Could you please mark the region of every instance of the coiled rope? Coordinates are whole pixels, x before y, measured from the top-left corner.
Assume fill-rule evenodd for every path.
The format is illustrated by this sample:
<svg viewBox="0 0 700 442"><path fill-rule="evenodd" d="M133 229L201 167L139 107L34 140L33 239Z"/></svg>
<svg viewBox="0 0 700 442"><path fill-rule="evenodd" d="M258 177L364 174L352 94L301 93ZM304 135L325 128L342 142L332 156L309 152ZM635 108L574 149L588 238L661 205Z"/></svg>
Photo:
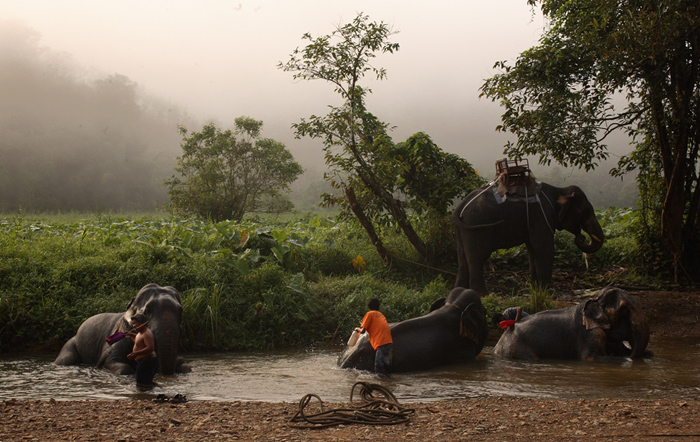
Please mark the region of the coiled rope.
<svg viewBox="0 0 700 442"><path fill-rule="evenodd" d="M345 424L386 425L393 425L408 422L415 410L403 408L390 391L380 385L363 382L358 382L351 388L350 399L350 407L325 410L321 398L314 394L307 394L299 401L299 409L292 418L288 421L288 425L295 428L318 429ZM312 399L318 399L321 411L316 413L307 413L306 409ZM353 398L356 392L361 397L361 401L353 405ZM374 392L381 394L384 398L376 398Z"/></svg>

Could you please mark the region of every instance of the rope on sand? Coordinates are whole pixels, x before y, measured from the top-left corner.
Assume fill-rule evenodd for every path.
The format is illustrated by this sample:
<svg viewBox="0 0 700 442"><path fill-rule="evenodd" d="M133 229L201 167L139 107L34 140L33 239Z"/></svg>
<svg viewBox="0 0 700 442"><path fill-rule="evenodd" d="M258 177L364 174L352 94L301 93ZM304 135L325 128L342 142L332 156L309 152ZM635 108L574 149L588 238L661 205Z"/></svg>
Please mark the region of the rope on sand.
<svg viewBox="0 0 700 442"><path fill-rule="evenodd" d="M386 425L393 425L408 422L415 410L403 408L398 402L392 393L382 386L363 382L358 382L351 388L349 408L341 408L325 410L322 401L319 396L312 394L305 395L300 401L298 410L292 418L288 421L288 425L295 428L316 429L345 424ZM306 409L312 399L317 399L320 405L321 411L317 413L307 414ZM353 399L356 389L360 389L358 394L363 401L353 405ZM374 397L376 392L382 395L382 399Z"/></svg>

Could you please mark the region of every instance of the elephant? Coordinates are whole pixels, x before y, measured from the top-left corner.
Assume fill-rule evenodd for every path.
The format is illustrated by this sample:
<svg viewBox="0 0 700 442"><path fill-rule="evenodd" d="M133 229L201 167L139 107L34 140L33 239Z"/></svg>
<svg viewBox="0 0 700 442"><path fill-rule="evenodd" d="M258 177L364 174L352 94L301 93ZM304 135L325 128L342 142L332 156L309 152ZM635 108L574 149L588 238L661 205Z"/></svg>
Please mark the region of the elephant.
<svg viewBox="0 0 700 442"><path fill-rule="evenodd" d="M487 293L484 277L484 265L493 251L525 244L529 254L531 280L545 287L550 284L554 257L554 230L566 230L575 235L575 243L584 253L593 253L599 250L605 239L603 231L595 215L593 207L582 190L576 186L561 188L538 182L531 193L525 197L507 194L503 197L498 191L498 186L494 182L470 193L454 210L452 216L458 248L458 272L455 287L471 288L483 295ZM581 232L582 228L591 237L590 243Z"/></svg>
<svg viewBox="0 0 700 442"><path fill-rule="evenodd" d="M480 353L485 343L488 331L486 319L486 312L479 295L475 291L462 288L453 288L446 298L441 298L433 303L428 314L396 323L390 324L393 343L393 357L391 371L395 373L425 370L443 365L472 360ZM338 360L338 367L373 371L375 352L370 344L367 334L363 334L354 346L346 348Z"/></svg>
<svg viewBox="0 0 700 442"><path fill-rule="evenodd" d="M531 360L542 359L562 359L597 360L650 357L652 353L647 348L650 334L648 320L635 301L624 290L614 287L608 287L598 291L592 298L573 306L561 309L549 310L532 314L520 320L511 328L505 329L494 349L493 354L507 358Z"/></svg>
<svg viewBox="0 0 700 442"><path fill-rule="evenodd" d="M128 331L131 317L137 314L142 314L147 318L148 326L155 338L155 349L159 362L159 372L164 375L189 372L190 368L178 354L182 313L181 299L177 290L170 286L163 287L152 283L144 286L130 302L124 313L103 313L92 316L82 323L75 336L65 343L55 361L56 365L70 365L87 364L107 369L117 374L133 374L135 370L135 362L127 358L134 344L129 338L122 339L110 346L105 339L118 331Z"/></svg>

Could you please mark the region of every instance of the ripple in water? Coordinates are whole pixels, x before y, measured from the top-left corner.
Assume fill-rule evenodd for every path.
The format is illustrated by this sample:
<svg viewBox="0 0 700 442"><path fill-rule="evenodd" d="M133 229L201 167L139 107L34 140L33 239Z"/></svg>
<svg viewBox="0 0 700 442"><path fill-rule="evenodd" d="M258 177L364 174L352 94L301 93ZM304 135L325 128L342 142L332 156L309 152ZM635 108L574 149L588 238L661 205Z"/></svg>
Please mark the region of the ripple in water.
<svg viewBox="0 0 700 442"><path fill-rule="evenodd" d="M444 367L428 371L395 375L389 379L379 379L370 373L338 369L335 363L342 349L262 353L229 353L184 355L193 369L192 373L155 377L161 387L146 395L136 390L133 376L118 376L104 370L81 366L62 367L53 364L54 355L1 357L0 362L0 399L53 399L62 400L147 398L159 393L184 394L191 400L298 402L305 394L314 393L329 402L347 402L353 384L359 381L383 384L391 390L402 403L434 401L456 398L500 396L550 399L647 398L686 398L696 396L700 390L696 369L700 362L700 346L669 341L650 345L657 355L653 358L641 361L626 360L614 363L585 363L574 361L523 362L499 359L491 355L492 348L488 348L472 363Z"/></svg>

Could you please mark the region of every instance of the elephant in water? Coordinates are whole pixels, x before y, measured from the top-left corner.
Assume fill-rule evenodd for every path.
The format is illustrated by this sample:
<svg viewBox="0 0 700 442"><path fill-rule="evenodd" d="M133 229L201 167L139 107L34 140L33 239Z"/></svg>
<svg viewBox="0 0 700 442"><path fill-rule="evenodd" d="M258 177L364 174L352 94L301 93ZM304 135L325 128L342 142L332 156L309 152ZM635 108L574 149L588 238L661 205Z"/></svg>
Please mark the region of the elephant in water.
<svg viewBox="0 0 700 442"><path fill-rule="evenodd" d="M593 207L582 190L575 186L560 188L531 180L527 196L499 192L499 186L494 182L471 193L454 209L452 217L458 246L458 275L454 286L474 289L482 295L487 293L484 277L484 265L493 251L525 244L528 250L532 280L544 287L550 283L554 259L554 230L565 230L575 235L575 243L584 253L593 253L600 249L604 241L604 233L596 218ZM589 234L591 241L587 242L581 230Z"/></svg>
<svg viewBox="0 0 700 442"><path fill-rule="evenodd" d="M650 333L647 319L636 303L623 289L608 287L597 292L594 297L577 305L562 309L544 311L527 316L519 321L511 328L505 330L494 348L494 354L508 358L533 360L538 359L564 359L597 360L622 357L639 358L651 355L647 349Z"/></svg>
<svg viewBox="0 0 700 442"><path fill-rule="evenodd" d="M141 289L128 305L124 313L103 313L88 318L79 328L75 336L64 345L55 361L59 365L69 365L88 364L108 369L117 374L132 374L135 370L135 362L127 358L133 347L133 342L127 337L111 345L106 342L106 338L118 331L126 331L130 329L130 321L133 315L142 314L147 318L148 326L155 337L155 349L159 362L159 372L164 375L189 372L191 370L178 355L182 314L181 298L177 290L171 286L162 287L155 284L148 284Z"/></svg>
<svg viewBox="0 0 700 442"><path fill-rule="evenodd" d="M469 361L475 358L482 350L488 333L485 309L476 291L456 287L447 296L432 304L429 314L390 325L393 342L393 359L391 371L395 373L425 370L447 364ZM375 352L369 342L367 334L363 334L355 346L347 347L337 362L340 368L352 368L370 371L374 371L374 360Z"/></svg>

